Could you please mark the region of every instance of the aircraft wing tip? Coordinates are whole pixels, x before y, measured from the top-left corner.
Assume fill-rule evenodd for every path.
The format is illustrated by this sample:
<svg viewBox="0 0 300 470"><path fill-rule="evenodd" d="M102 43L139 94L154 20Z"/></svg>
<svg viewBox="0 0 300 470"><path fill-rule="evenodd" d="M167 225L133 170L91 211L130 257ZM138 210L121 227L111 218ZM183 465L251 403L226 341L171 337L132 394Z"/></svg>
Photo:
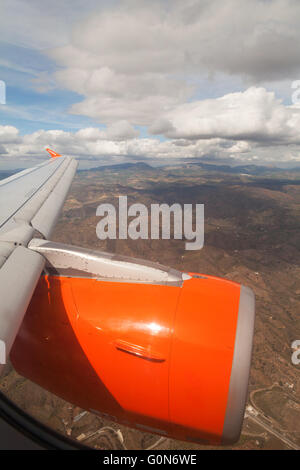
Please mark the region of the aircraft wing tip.
<svg viewBox="0 0 300 470"><path fill-rule="evenodd" d="M63 157L62 156L62 155L57 153L49 148L46 148L46 151L49 153L51 158Z"/></svg>

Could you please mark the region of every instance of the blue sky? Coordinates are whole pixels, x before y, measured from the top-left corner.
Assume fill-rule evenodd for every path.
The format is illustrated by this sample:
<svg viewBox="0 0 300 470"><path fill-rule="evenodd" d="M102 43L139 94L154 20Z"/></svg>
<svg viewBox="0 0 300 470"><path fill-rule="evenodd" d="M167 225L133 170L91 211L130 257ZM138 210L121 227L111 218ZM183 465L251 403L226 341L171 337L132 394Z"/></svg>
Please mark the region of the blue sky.
<svg viewBox="0 0 300 470"><path fill-rule="evenodd" d="M1 124L4 122L9 125L16 126L20 131L21 135L34 132L42 128L47 130L55 128L70 131L93 125L93 121L87 117L83 116L77 116L69 114L68 110L72 104L84 98L81 95L67 90L54 88L48 90L38 91L36 81L40 74L49 74L54 72L56 68L55 63L51 60L41 51L36 50L7 43L0 42L0 78L6 82L6 106L1 106L0 111Z"/></svg>
<svg viewBox="0 0 300 470"><path fill-rule="evenodd" d="M293 0L245 0L242 9L238 0L230 0L221 3L216 0L189 0L185 2L164 0L118 0L107 2L68 0L48 3L35 0L3 0L1 6L0 77L6 84L6 104L0 105L0 163L2 167L28 165L45 158L44 148L49 146L62 153L75 156L81 160L102 163L145 160L157 164L193 159L234 164L243 162L261 164L296 166L300 160L298 131L300 123L299 100L293 99L292 83L300 77L298 61L300 36L297 19L300 12L300 3Z"/></svg>

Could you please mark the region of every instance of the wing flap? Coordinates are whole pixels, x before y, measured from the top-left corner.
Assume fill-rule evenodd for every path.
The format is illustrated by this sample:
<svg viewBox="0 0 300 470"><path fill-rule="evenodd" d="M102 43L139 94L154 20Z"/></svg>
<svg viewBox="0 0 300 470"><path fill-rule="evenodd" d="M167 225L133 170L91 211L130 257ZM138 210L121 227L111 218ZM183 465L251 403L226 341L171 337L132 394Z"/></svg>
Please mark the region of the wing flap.
<svg viewBox="0 0 300 470"><path fill-rule="evenodd" d="M22 246L18 246L9 257L2 266L0 270L0 297L1 301L0 314L0 339L4 342L7 358L18 331L43 268L46 260L39 254L29 249Z"/></svg>

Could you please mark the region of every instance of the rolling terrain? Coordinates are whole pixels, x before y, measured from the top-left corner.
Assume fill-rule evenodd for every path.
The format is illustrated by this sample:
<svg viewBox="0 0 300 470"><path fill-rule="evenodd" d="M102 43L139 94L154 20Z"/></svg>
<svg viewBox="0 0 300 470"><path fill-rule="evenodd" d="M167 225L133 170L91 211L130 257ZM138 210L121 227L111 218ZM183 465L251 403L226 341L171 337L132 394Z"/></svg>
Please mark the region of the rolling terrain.
<svg viewBox="0 0 300 470"><path fill-rule="evenodd" d="M226 168L210 168L199 165L187 165L180 167L151 168L147 165L131 165L123 167L119 165L79 172L75 179L52 239L56 241L152 260L185 271L199 272L224 277L244 284L252 288L256 295L256 326L249 398L241 440L233 447L239 449L300 449L300 367L291 363L291 343L300 337L300 175L297 171L255 171L245 168L231 172ZM161 449L197 449L205 446L161 438L113 423L74 407L21 377L8 365L0 384L0 388L22 408L57 430L96 448L105 449L127 448L134 449L156 448ZM185 240L114 240L100 241L96 235L96 226L99 220L96 216L96 207L102 203L111 203L118 207L118 198L121 194L128 196L128 205L139 201L149 207L153 203L205 204L205 238L204 249L197 251L185 251Z"/></svg>

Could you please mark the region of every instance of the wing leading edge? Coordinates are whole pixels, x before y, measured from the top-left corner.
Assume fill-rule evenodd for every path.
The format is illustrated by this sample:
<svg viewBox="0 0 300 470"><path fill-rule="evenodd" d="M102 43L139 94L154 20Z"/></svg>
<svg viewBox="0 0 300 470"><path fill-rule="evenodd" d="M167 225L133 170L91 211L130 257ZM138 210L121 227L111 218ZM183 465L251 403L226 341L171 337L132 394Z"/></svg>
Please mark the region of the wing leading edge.
<svg viewBox="0 0 300 470"><path fill-rule="evenodd" d="M0 310L0 339L5 345L7 358L45 263L43 256L28 249L28 244L37 230L44 238L48 238L51 234L58 218L77 168L77 162L68 156L59 158L54 158L33 168L18 173L0 182L0 297L1 301Z"/></svg>

